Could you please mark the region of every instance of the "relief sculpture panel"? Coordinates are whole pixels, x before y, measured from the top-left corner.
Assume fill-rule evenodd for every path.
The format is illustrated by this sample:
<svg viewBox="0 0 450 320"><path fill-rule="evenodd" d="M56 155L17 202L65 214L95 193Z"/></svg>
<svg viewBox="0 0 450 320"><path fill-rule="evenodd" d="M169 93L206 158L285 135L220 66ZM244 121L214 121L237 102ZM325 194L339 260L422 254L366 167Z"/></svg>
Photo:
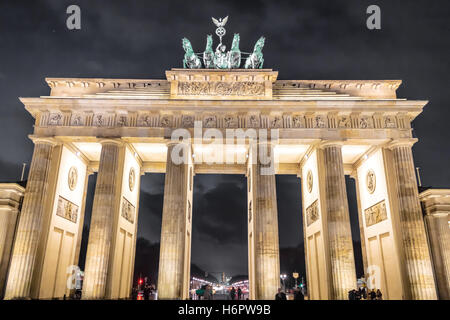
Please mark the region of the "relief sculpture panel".
<svg viewBox="0 0 450 320"><path fill-rule="evenodd" d="M79 207L70 201L60 196L59 195L56 213L56 215L75 223L77 222L78 210Z"/></svg>
<svg viewBox="0 0 450 320"><path fill-rule="evenodd" d="M178 82L178 95L222 95L226 96L230 95L243 96L265 96L265 87L264 83L258 82Z"/></svg>
<svg viewBox="0 0 450 320"><path fill-rule="evenodd" d="M315 200L311 205L306 208L306 212L307 226L309 226L313 223L319 219L318 202L318 200Z"/></svg>
<svg viewBox="0 0 450 320"><path fill-rule="evenodd" d="M129 222L133 224L134 222L135 211L135 207L124 197L123 198L122 205L121 216L127 220Z"/></svg>
<svg viewBox="0 0 450 320"><path fill-rule="evenodd" d="M376 224L387 219L387 215L385 201L384 199L376 204L364 210L365 215L365 219L366 227L368 227Z"/></svg>

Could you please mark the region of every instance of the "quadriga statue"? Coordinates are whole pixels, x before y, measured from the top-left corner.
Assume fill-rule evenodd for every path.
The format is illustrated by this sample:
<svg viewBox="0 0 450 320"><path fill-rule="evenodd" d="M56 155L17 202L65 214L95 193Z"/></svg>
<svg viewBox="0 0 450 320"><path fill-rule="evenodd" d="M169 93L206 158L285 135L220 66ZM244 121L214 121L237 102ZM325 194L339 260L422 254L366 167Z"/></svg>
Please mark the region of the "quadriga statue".
<svg viewBox="0 0 450 320"><path fill-rule="evenodd" d="M202 67L201 61L200 60L194 52L192 46L190 42L187 38L183 38L182 41L183 48L185 51L185 53L183 61L183 67L185 68L194 69L198 69Z"/></svg>
<svg viewBox="0 0 450 320"><path fill-rule="evenodd" d="M241 61L241 52L239 48L240 37L239 34L234 34L232 45L232 47L229 54L229 68L231 68L236 69L240 67Z"/></svg>
<svg viewBox="0 0 450 320"><path fill-rule="evenodd" d="M255 44L253 53L246 59L245 66L246 69L262 69L264 60L262 50L264 46L265 38L260 36L259 40Z"/></svg>
<svg viewBox="0 0 450 320"><path fill-rule="evenodd" d="M215 67L214 64L214 52L212 48L213 42L212 36L211 35L207 35L207 39L205 51L203 53L203 59L204 67L209 69Z"/></svg>

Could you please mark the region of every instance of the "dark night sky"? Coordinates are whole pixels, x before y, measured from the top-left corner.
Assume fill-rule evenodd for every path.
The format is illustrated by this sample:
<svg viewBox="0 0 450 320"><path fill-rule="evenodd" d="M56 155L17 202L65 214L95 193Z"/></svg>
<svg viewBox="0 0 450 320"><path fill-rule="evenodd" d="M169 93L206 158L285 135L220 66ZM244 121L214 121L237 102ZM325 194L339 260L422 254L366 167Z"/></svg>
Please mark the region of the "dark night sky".
<svg viewBox="0 0 450 320"><path fill-rule="evenodd" d="M204 49L206 34L213 34L215 27L209 18L230 15L225 41L229 44L232 33L240 32L242 51L249 51L260 35L266 35L265 66L279 71L279 79L403 79L403 84L398 91L399 97L430 100L423 113L413 123L414 135L421 139L414 148L415 164L422 167L422 183L436 187L450 187L450 132L446 126L450 115L449 80L449 26L450 6L448 1L310 1L225 1L92 1L9 1L3 0L0 5L0 91L2 115L0 119L0 180L17 180L20 176L22 162L30 163L33 145L26 136L33 131L33 120L18 100L18 96L29 97L48 95L49 89L44 81L44 77L73 77L164 78L164 70L182 66L181 37L188 36L197 52ZM206 270L246 274L246 207L245 180L243 176L226 176L197 175L195 179L193 248L192 260ZM281 176L276 178L279 209L280 243L281 247L295 247L301 242L300 205L300 182L295 176ZM139 235L153 242L159 242L164 175L148 174L143 177L139 223ZM381 6L382 30L370 31L365 27L366 9L371 3ZM78 3L82 13L81 31L69 31L66 27L66 7ZM353 231L357 230L354 220Z"/></svg>

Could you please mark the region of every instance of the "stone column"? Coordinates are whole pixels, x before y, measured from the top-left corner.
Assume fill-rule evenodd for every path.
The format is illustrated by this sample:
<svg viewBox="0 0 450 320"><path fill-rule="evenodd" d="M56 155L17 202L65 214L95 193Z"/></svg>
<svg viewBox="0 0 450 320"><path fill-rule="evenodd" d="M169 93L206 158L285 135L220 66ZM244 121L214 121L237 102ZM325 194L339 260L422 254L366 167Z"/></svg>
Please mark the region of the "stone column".
<svg viewBox="0 0 450 320"><path fill-rule="evenodd" d="M430 246L433 264L435 279L437 286L439 299L446 300L450 300L450 230L449 226L450 200L450 189L428 189L419 194L419 196L425 217L424 216Z"/></svg>
<svg viewBox="0 0 450 320"><path fill-rule="evenodd" d="M436 280L440 299L445 300L450 300L450 234L448 214L427 214L425 217L426 226L427 226L430 243L434 265Z"/></svg>
<svg viewBox="0 0 450 320"><path fill-rule="evenodd" d="M279 248L278 225L275 171L274 170L273 147L267 143L259 143L256 145L251 146L251 155L248 160L253 162L251 162L249 181L251 185L250 190L252 194L252 206L249 219L253 219L254 268L255 272L254 279L255 283L253 287L255 288L254 298L258 300L273 300L280 285L280 269Z"/></svg>
<svg viewBox="0 0 450 320"><path fill-rule="evenodd" d="M5 299L24 298L29 298L32 279L41 232L44 215L44 205L47 195L51 170L52 157L55 144L54 140L38 138L34 140L35 145L22 208L15 239L5 295Z"/></svg>
<svg viewBox="0 0 450 320"><path fill-rule="evenodd" d="M104 140L102 144L99 167L95 191L91 220L86 260L82 299L105 299L107 275L111 244L113 236L113 225L116 201L115 197L117 188L119 183L117 172L119 169L119 159L121 146L119 141L111 140Z"/></svg>
<svg viewBox="0 0 450 320"><path fill-rule="evenodd" d="M411 147L412 143L408 141L404 142L395 142L390 145L390 149L392 150L393 164L397 189L397 198L399 209L399 218L402 237L403 249L410 294L405 298L414 300L431 299L436 299L436 291L426 234L419 199Z"/></svg>
<svg viewBox="0 0 450 320"><path fill-rule="evenodd" d="M348 291L352 289L356 288L356 275L351 232L349 214L342 155L341 144L327 144L321 145L323 159L325 191L325 201L328 235L328 243L330 256L331 274L332 285L330 298L334 300L344 300L348 299Z"/></svg>
<svg viewBox="0 0 450 320"><path fill-rule="evenodd" d="M6 283L6 279L9 267L13 244L18 218L20 215L20 207L21 207L25 190L22 186L16 183L0 183L0 299L2 299Z"/></svg>
<svg viewBox="0 0 450 320"><path fill-rule="evenodd" d="M192 165L190 145L181 143L169 143L167 153L167 155L163 210L161 236L159 269L158 278L158 295L159 299L181 299L186 298L186 277L189 277L190 267L186 265L190 260L190 240L189 227L191 218L192 196L189 196L189 191L192 191L192 172L188 172ZM175 156L182 154L183 161L176 161Z"/></svg>

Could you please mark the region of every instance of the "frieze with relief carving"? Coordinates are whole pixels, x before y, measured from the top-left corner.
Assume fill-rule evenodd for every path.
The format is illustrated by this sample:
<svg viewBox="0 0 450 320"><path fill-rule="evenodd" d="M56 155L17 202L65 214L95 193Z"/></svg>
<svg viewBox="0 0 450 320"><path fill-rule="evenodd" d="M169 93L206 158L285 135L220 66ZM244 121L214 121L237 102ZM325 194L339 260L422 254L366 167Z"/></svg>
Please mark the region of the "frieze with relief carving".
<svg viewBox="0 0 450 320"><path fill-rule="evenodd" d="M351 128L351 120L349 116L340 116L338 120L338 128Z"/></svg>
<svg viewBox="0 0 450 320"><path fill-rule="evenodd" d="M160 126L163 127L171 127L172 125L172 117L170 116L162 116L160 119Z"/></svg>
<svg viewBox="0 0 450 320"><path fill-rule="evenodd" d="M388 115L390 116L385 116L384 121L384 127L387 128L396 128L396 121L394 116L392 116Z"/></svg>
<svg viewBox="0 0 450 320"><path fill-rule="evenodd" d="M237 118L231 115L228 115L223 118L223 126L226 128L237 128L238 126L238 122Z"/></svg>
<svg viewBox="0 0 450 320"><path fill-rule="evenodd" d="M362 129L366 129L373 128L373 121L371 117L368 117L364 116L359 119L359 128Z"/></svg>
<svg viewBox="0 0 450 320"><path fill-rule="evenodd" d="M241 116L245 121L241 122L238 115L232 114L217 115L206 112L197 116L203 123L203 128L259 128L266 127L275 129L292 128L296 129L311 128L325 129L329 128L344 129L404 129L408 129L410 124L404 121L397 123L397 117L391 114L385 115L365 115L352 118L348 115L333 116L333 113L328 114L322 113L318 114L314 113L305 114L291 113L283 113L283 115L269 115L264 118L260 113L249 112ZM169 114L164 112L158 113L145 113L138 116L134 122L129 113L119 113L115 115L112 113L101 112L93 113L91 117L88 113L82 113L76 110L73 114L69 114L67 118L60 113L56 112L51 113L42 117L39 123L44 126L87 127L85 126L98 127L152 127L171 128L178 127L192 128L196 119L193 114L183 114L179 119L177 115Z"/></svg>
<svg viewBox="0 0 450 320"><path fill-rule="evenodd" d="M188 128L193 127L194 127L194 120L195 122L194 116L190 115L183 115L182 118L182 127Z"/></svg>
<svg viewBox="0 0 450 320"><path fill-rule="evenodd" d="M128 122L128 120L126 115L118 115L116 121L117 126L122 127L127 126Z"/></svg>
<svg viewBox="0 0 450 320"><path fill-rule="evenodd" d="M206 116L203 121L203 127L208 128L212 128L216 127L217 121L215 116Z"/></svg>
<svg viewBox="0 0 450 320"><path fill-rule="evenodd" d="M315 117L314 126L316 128L326 128L327 126L327 120L326 116L322 115L319 115Z"/></svg>
<svg viewBox="0 0 450 320"><path fill-rule="evenodd" d="M73 114L71 120L71 125L74 126L83 126L84 124L84 117L82 115L78 114Z"/></svg>
<svg viewBox="0 0 450 320"><path fill-rule="evenodd" d="M198 96L205 95L212 96L210 95L227 96L265 96L265 87L264 83L260 82L197 82L193 81L191 82L178 82L178 95L182 95L186 96L190 95L194 95Z"/></svg>
<svg viewBox="0 0 450 320"><path fill-rule="evenodd" d="M93 120L93 125L99 127L108 125L107 124L107 119L105 115L101 114L95 114Z"/></svg>
<svg viewBox="0 0 450 320"><path fill-rule="evenodd" d="M250 115L247 120L247 127L252 128L256 128L260 127L260 117L257 115Z"/></svg>
<svg viewBox="0 0 450 320"><path fill-rule="evenodd" d="M52 126L57 126L62 125L62 115L59 113L53 113L55 114L51 114L48 121L48 124Z"/></svg>
<svg viewBox="0 0 450 320"><path fill-rule="evenodd" d="M294 115L292 119L292 124L294 128L305 128L305 121L304 116L300 115Z"/></svg>
<svg viewBox="0 0 450 320"><path fill-rule="evenodd" d="M143 114L145 115L141 115L138 119L138 125L143 127L147 127L151 126L153 121L152 116L148 114Z"/></svg>
<svg viewBox="0 0 450 320"><path fill-rule="evenodd" d="M281 116L275 116L271 118L270 123L270 128L282 128L283 126L283 120Z"/></svg>

